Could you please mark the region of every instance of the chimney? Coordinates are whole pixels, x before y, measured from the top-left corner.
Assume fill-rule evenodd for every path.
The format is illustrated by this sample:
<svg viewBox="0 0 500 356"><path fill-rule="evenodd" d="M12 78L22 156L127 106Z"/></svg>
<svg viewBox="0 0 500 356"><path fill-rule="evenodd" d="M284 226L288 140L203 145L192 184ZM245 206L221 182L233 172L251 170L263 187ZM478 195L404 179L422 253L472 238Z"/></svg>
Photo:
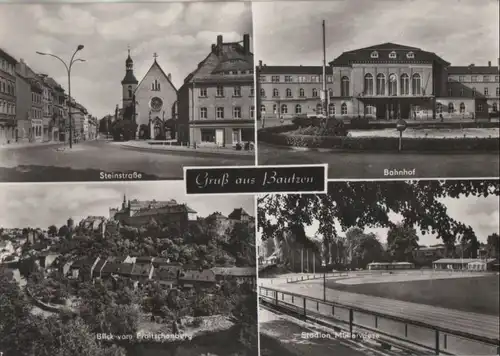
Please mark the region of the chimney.
<svg viewBox="0 0 500 356"><path fill-rule="evenodd" d="M218 35L217 38L217 54L220 55L222 51L223 37L222 35Z"/></svg>
<svg viewBox="0 0 500 356"><path fill-rule="evenodd" d="M488 61L488 67L491 67L491 61Z"/></svg>
<svg viewBox="0 0 500 356"><path fill-rule="evenodd" d="M244 54L249 54L250 52L250 35L248 34L244 34L243 36L243 40Z"/></svg>
<svg viewBox="0 0 500 356"><path fill-rule="evenodd" d="M170 82L172 77L171 74L171 73L168 73L167 77Z"/></svg>
<svg viewBox="0 0 500 356"><path fill-rule="evenodd" d="M259 60L259 67L262 67L263 65L263 64L262 60Z"/></svg>

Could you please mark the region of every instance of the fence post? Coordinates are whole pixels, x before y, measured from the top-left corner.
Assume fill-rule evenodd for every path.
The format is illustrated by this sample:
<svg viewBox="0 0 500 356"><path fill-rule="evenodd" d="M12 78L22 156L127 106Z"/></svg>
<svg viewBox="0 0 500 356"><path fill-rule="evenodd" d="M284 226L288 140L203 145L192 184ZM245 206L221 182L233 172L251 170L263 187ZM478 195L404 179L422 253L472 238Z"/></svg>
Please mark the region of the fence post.
<svg viewBox="0 0 500 356"><path fill-rule="evenodd" d="M306 319L306 296L305 298L304 296L303 301L304 316Z"/></svg>
<svg viewBox="0 0 500 356"><path fill-rule="evenodd" d="M336 306L332 305L332 316L336 315L335 314L335 307Z"/></svg>
<svg viewBox="0 0 500 356"><path fill-rule="evenodd" d="M278 305L278 291L276 291L275 294L275 304Z"/></svg>
<svg viewBox="0 0 500 356"><path fill-rule="evenodd" d="M439 355L440 351L440 345L439 330L436 330L435 333L435 354L438 355Z"/></svg>
<svg viewBox="0 0 500 356"><path fill-rule="evenodd" d="M378 317L379 316L375 315L375 328L378 328Z"/></svg>
<svg viewBox="0 0 500 356"><path fill-rule="evenodd" d="M446 351L447 347L447 334L442 335L444 336L444 341L443 339L444 343L444 348Z"/></svg>
<svg viewBox="0 0 500 356"><path fill-rule="evenodd" d="M353 309L349 309L349 327L350 337L352 340L353 336Z"/></svg>
<svg viewBox="0 0 500 356"><path fill-rule="evenodd" d="M408 324L405 323L405 336L407 339L408 335Z"/></svg>

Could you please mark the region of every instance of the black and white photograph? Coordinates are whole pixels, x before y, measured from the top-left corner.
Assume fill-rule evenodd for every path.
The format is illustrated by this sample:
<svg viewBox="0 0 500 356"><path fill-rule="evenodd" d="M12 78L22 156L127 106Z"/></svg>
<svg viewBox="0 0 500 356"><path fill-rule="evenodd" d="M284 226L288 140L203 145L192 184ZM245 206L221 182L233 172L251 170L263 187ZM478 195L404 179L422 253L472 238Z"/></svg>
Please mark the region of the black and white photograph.
<svg viewBox="0 0 500 356"><path fill-rule="evenodd" d="M328 195L267 195L258 197L257 218L259 324L261 356L324 355L498 355L499 334L499 202L500 188L498 180L477 180L401 181L330 182Z"/></svg>
<svg viewBox="0 0 500 356"><path fill-rule="evenodd" d="M104 356L258 356L255 225L255 196L192 197L184 194L181 181L159 182L138 182L18 184L2 183L0 191L0 356Z"/></svg>
<svg viewBox="0 0 500 356"><path fill-rule="evenodd" d="M258 160L261 165L329 163L331 179L453 178L497 177L499 170L499 105L500 95L499 72L499 0L401 0L354 0L350 1L297 1L253 2L253 9L256 70Z"/></svg>
<svg viewBox="0 0 500 356"><path fill-rule="evenodd" d="M120 3L102 2L93 4L5 3L0 5L0 181L17 182L139 180L182 179L183 166L233 166L255 164L255 117L254 74L251 3L247 2L152 2Z"/></svg>

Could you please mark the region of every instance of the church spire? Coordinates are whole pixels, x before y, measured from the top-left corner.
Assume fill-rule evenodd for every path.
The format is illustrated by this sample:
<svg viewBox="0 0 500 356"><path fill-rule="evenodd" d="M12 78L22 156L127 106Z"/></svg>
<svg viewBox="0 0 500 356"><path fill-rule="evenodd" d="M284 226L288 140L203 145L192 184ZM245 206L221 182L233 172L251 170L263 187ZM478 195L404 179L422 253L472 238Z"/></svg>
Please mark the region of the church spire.
<svg viewBox="0 0 500 356"><path fill-rule="evenodd" d="M134 85L138 84L138 80L135 77L133 70L133 61L131 57L131 50L129 45L127 49L128 51L128 56L125 63L126 67L126 73L124 78L121 83L123 84L121 85L130 85L130 84Z"/></svg>

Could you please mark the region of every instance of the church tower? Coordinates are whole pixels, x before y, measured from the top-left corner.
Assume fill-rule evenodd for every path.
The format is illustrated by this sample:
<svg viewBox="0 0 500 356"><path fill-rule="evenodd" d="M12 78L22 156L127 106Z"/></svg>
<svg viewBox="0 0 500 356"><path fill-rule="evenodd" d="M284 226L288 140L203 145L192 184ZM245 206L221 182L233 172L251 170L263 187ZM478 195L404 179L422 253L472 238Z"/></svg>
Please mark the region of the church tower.
<svg viewBox="0 0 500 356"><path fill-rule="evenodd" d="M122 86L122 108L126 108L132 104L133 100L134 93L138 84L138 81L135 76L133 70L133 61L130 55L130 47L128 50L128 56L125 63L126 65L126 73L124 78L121 82Z"/></svg>

